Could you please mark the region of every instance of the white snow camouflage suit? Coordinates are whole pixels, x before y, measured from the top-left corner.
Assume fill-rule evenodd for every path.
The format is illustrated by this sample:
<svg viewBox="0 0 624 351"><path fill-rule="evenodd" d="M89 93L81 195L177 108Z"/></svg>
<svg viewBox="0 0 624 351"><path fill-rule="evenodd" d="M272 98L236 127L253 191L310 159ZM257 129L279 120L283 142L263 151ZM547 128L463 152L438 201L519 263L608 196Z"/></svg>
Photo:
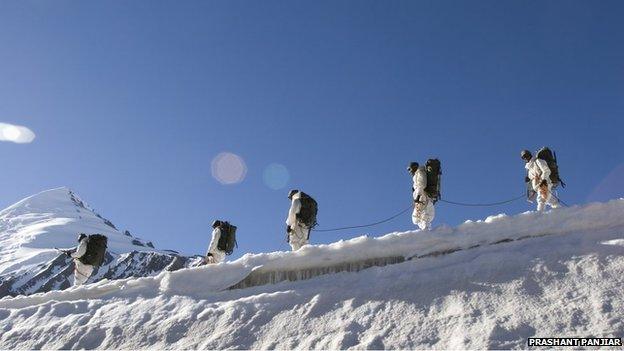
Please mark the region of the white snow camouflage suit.
<svg viewBox="0 0 624 351"><path fill-rule="evenodd" d="M416 202L412 216L412 222L422 230L427 230L431 229L431 222L433 221L435 214L435 210L433 202L429 197L424 190L427 185L426 171L424 166L419 166L413 177L413 198Z"/></svg>
<svg viewBox="0 0 624 351"><path fill-rule="evenodd" d="M208 250L206 254L206 261L208 264L208 254L212 254L212 263L222 263L225 259L226 253L218 248L218 243L220 239L222 233L220 227L215 227L212 233L212 238Z"/></svg>
<svg viewBox="0 0 624 351"><path fill-rule="evenodd" d="M293 251L300 249L304 245L308 244L308 236L311 229L297 219L297 215L300 211L302 206L301 201L301 193L297 192L292 198L291 202L291 206L286 221L286 223L291 229L290 233L288 233L289 243Z"/></svg>
<svg viewBox="0 0 624 351"><path fill-rule="evenodd" d="M543 211L547 203L549 205L554 208L560 207L555 195L553 197L552 183L550 177L551 172L546 161L538 159L535 155L525 166L528 172L528 177L530 180L532 188L537 194L537 211ZM544 195L540 190L540 185L544 179L547 183L547 190Z"/></svg>
<svg viewBox="0 0 624 351"><path fill-rule="evenodd" d="M94 270L92 265L83 264L79 259L87 252L88 238L87 236L80 241L78 246L74 252L70 255L74 260L75 267L74 274L74 286L82 285L88 280Z"/></svg>

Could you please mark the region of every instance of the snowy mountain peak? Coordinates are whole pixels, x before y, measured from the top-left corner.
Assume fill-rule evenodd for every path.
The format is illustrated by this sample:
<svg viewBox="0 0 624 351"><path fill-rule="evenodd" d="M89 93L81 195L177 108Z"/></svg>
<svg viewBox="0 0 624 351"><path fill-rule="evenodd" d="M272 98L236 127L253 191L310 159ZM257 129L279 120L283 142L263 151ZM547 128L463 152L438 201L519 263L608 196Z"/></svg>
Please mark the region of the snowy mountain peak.
<svg viewBox="0 0 624 351"><path fill-rule="evenodd" d="M25 214L42 213L48 214L53 213L64 215L72 215L79 218L81 214L87 214L91 213L113 229L117 229L112 223L98 214L90 207L77 195L70 189L66 187L60 187L58 188L50 189L28 197L20 201L4 210L0 211L0 218L4 218L13 217Z"/></svg>
<svg viewBox="0 0 624 351"><path fill-rule="evenodd" d="M106 235L109 240L109 250L118 254L139 250L154 250L140 240L124 234L117 229L114 224L91 209L80 197L67 187L60 187L35 194L20 201L0 212L0 274L4 274L10 271L28 269L34 265L39 265L52 259L58 255L54 247L71 247L76 245L76 238L79 233L100 233Z"/></svg>
<svg viewBox="0 0 624 351"><path fill-rule="evenodd" d="M151 242L145 242L131 235L129 231L120 231L113 223L96 212L74 192L65 186L38 193L22 200L0 212L0 299L4 296L26 295L41 292L66 289L73 283L73 261L53 248L74 248L79 233L93 234L98 233L108 236L108 249L104 264L95 270L88 282L155 275L166 269L170 271L197 264L201 258L181 256L168 250L156 250Z"/></svg>

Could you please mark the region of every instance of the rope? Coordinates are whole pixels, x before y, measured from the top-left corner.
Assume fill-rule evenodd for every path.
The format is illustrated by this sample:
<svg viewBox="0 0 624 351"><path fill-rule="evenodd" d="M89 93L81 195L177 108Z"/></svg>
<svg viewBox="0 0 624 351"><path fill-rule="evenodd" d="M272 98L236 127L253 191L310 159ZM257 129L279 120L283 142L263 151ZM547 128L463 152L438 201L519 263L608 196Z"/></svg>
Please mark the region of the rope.
<svg viewBox="0 0 624 351"><path fill-rule="evenodd" d="M83 276L84 277L88 278L91 276L88 276L79 270L78 269L75 265L75 274L79 274Z"/></svg>
<svg viewBox="0 0 624 351"><path fill-rule="evenodd" d="M329 232L350 229L362 228L375 226L389 221L394 219L403 214L414 207L411 204L410 206L396 214L390 217L373 223L362 225L350 226L327 229L314 229L311 231L320 232ZM517 197L503 201L490 203L466 203L451 201L441 199L438 201L454 205L470 207L488 207L501 205L509 203L516 201L525 197L527 195L524 193ZM560 199L551 191L551 195L557 199L560 203L567 207L570 207Z"/></svg>
<svg viewBox="0 0 624 351"><path fill-rule="evenodd" d="M523 194L515 198L503 201L491 203L463 203L459 202L449 201L442 199L439 200L439 201L450 204L454 205L470 207L487 207L500 205L510 203L518 200L525 197L527 195L523 193Z"/></svg>
<svg viewBox="0 0 624 351"><path fill-rule="evenodd" d="M325 229L315 229L312 231L319 232L327 232L344 230L349 229L354 229L359 228L370 227L387 222L398 217L399 216L412 209L414 205L410 205L410 206L398 213L388 218L370 224L353 226L341 227L337 228Z"/></svg>
<svg viewBox="0 0 624 351"><path fill-rule="evenodd" d="M558 202L566 207L570 207L569 205L562 200L552 191L550 192L551 196L552 196L556 199L557 199Z"/></svg>

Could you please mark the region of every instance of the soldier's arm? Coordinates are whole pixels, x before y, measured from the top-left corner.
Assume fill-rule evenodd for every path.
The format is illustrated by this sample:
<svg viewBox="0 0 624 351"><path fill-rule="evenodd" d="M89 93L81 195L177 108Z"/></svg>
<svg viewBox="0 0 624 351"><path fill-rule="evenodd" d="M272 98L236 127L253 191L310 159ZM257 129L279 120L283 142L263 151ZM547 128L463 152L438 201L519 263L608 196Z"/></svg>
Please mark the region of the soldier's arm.
<svg viewBox="0 0 624 351"><path fill-rule="evenodd" d="M551 172L546 161L539 159L537 164L541 171L541 179L544 180L549 180Z"/></svg>
<svg viewBox="0 0 624 351"><path fill-rule="evenodd" d="M216 251L219 240L221 235L221 231L220 228L215 228L215 230L213 232L212 238L207 254L210 254Z"/></svg>
<svg viewBox="0 0 624 351"><path fill-rule="evenodd" d="M414 177L414 187L415 189L413 194L414 200L417 200L419 196L423 194L427 184L426 175L426 174L423 170L419 169L416 173Z"/></svg>
<svg viewBox="0 0 624 351"><path fill-rule="evenodd" d="M73 258L79 258L81 257L86 253L87 249L87 240L82 240L77 248L75 252L71 253L70 257L71 256Z"/></svg>
<svg viewBox="0 0 624 351"><path fill-rule="evenodd" d="M288 216L286 223L288 225L293 228L296 224L297 219L297 215L300 211L301 207L301 203L300 199L294 199L292 203Z"/></svg>

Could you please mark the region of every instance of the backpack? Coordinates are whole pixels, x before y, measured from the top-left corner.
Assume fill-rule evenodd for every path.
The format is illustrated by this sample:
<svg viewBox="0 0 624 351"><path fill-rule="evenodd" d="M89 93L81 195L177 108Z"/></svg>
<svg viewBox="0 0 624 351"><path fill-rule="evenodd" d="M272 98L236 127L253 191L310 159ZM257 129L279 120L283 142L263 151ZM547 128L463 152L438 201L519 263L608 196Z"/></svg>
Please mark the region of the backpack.
<svg viewBox="0 0 624 351"><path fill-rule="evenodd" d="M317 203L313 198L306 194L300 191L301 208L299 212L296 216L298 220L302 222L307 228L313 229L317 224L317 217L318 207Z"/></svg>
<svg viewBox="0 0 624 351"><path fill-rule="evenodd" d="M434 203L438 201L441 197L441 176L442 174L440 161L437 159L428 159L425 165L427 184L424 190L431 199L433 199Z"/></svg>
<svg viewBox="0 0 624 351"><path fill-rule="evenodd" d="M235 247L237 248L236 234L237 226L232 225L228 222L223 222L220 227L221 233L217 246L218 249L225 252L227 256L233 253Z"/></svg>
<svg viewBox="0 0 624 351"><path fill-rule="evenodd" d="M550 178L553 188L561 183L562 187L565 187L565 183L560 179L559 174L557 162L556 153L552 152L548 147L544 147L538 151L536 155L537 158L546 161L547 164L551 172Z"/></svg>
<svg viewBox="0 0 624 351"><path fill-rule="evenodd" d="M101 266L105 258L107 246L107 237L103 235L99 234L93 234L88 236L87 241L87 248L86 252L83 256L79 258L79 261L84 264L98 267Z"/></svg>

